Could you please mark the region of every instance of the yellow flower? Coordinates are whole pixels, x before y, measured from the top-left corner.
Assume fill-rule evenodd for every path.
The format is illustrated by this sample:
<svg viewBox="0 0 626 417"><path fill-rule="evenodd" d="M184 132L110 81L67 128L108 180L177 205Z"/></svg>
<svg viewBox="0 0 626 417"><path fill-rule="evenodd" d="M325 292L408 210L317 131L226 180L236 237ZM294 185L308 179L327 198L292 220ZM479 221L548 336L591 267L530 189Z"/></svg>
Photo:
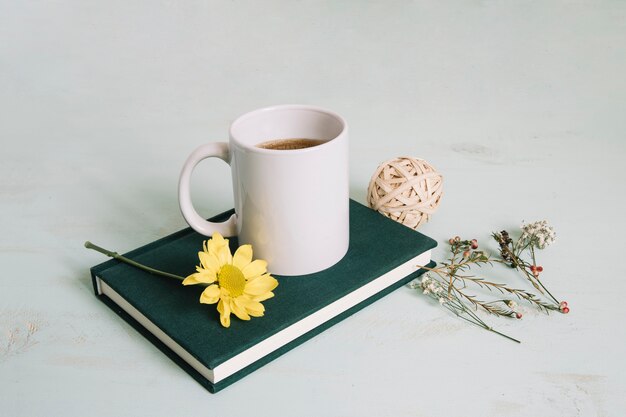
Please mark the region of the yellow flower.
<svg viewBox="0 0 626 417"><path fill-rule="evenodd" d="M210 284L200 295L200 303L211 304L218 303L217 308L222 326L229 327L231 312L243 320L250 320L250 316L257 317L263 316L265 310L261 302L274 296L272 290L278 286L277 280L267 273L267 262L263 260L252 260L252 245L241 245L232 256L227 241L218 233L214 233L211 239L203 243L203 251L199 252L200 266L196 267L197 272L190 275L183 281L183 285Z"/></svg>

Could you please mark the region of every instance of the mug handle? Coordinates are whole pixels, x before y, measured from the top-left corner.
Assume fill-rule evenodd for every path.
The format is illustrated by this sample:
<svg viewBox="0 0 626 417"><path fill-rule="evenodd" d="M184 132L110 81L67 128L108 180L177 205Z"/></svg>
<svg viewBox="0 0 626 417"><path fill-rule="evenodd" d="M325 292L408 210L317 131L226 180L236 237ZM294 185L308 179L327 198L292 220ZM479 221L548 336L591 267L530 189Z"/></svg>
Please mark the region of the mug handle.
<svg viewBox="0 0 626 417"><path fill-rule="evenodd" d="M186 221L195 231L206 236L211 236L215 231L226 237L236 235L236 214L234 214L227 220L221 223L215 223L206 220L196 212L191 201L190 184L191 177L193 170L199 162L207 158L216 157L221 159L230 165L230 151L228 143L222 142L216 142L203 145L195 149L190 155L183 166L179 180L178 193L180 209Z"/></svg>

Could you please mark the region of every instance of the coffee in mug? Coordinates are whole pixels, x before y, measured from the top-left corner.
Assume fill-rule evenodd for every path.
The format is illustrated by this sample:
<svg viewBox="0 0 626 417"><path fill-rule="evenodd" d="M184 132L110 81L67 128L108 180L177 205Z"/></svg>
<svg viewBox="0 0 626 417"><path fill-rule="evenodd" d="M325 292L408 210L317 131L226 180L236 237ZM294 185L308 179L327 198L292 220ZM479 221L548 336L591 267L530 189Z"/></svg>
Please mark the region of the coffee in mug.
<svg viewBox="0 0 626 417"><path fill-rule="evenodd" d="M257 147L265 149L282 150L287 150L302 149L317 146L325 142L324 140L316 139L294 138L287 139L281 139L269 140L256 145Z"/></svg>

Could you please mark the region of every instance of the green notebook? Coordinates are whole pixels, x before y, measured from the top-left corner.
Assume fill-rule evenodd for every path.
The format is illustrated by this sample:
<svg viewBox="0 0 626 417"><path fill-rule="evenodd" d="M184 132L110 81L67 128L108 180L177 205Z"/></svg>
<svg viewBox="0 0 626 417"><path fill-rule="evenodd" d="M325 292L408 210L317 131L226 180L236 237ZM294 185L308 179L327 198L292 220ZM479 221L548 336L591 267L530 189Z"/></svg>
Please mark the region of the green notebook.
<svg viewBox="0 0 626 417"><path fill-rule="evenodd" d="M100 299L212 393L229 385L421 274L416 265L432 265L430 254L436 244L434 240L397 223L358 203L350 200L350 246L347 254L339 263L324 271L304 276L276 277L280 285L274 290L275 297L263 302L266 309L264 317L241 321L232 315L230 328L222 328L215 305L200 304L198 300L203 288L199 286L182 286L179 280L153 275L115 260L109 260L91 269L95 292ZM125 256L151 267L183 276L193 273L198 262L197 254L206 238L190 229L185 229L130 252ZM232 209L211 219L223 222L233 214ZM231 252L238 248L237 238L230 238Z"/></svg>

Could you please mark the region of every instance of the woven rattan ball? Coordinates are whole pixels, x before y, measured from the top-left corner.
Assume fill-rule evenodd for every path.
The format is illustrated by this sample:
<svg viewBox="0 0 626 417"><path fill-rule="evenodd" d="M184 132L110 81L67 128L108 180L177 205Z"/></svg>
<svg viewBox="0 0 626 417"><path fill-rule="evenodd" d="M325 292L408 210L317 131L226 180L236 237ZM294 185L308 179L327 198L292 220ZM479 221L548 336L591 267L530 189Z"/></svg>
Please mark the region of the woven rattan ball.
<svg viewBox="0 0 626 417"><path fill-rule="evenodd" d="M443 177L437 170L424 160L410 157L398 157L381 164L371 178L368 190L368 203L371 208L396 221L414 229L427 222L432 214L436 211L440 203L443 191Z"/></svg>

